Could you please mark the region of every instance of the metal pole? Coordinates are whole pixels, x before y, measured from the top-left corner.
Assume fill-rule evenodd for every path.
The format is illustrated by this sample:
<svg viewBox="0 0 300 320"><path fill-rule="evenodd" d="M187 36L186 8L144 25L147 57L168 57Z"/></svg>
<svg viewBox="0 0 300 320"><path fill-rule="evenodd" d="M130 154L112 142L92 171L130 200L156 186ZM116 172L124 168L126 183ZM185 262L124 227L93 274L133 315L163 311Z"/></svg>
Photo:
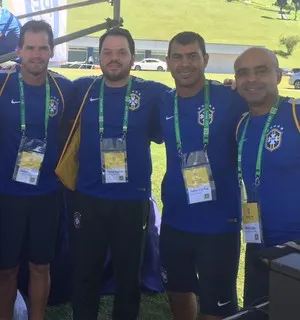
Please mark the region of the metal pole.
<svg viewBox="0 0 300 320"><path fill-rule="evenodd" d="M17 16L18 19L21 19L49 13L58 11L80 7L106 2L110 2L110 0L86 0L88 1L84 1L76 3L58 7L52 8L47 9L39 11L21 15Z"/></svg>
<svg viewBox="0 0 300 320"><path fill-rule="evenodd" d="M246 311L242 311L235 315L228 317L227 317L222 320L233 320L238 319L242 316L250 312L249 310L244 310ZM255 309L259 310L259 309L264 307L268 305L269 304L269 300L268 302L263 303L259 305L253 307L253 309Z"/></svg>
<svg viewBox="0 0 300 320"><path fill-rule="evenodd" d="M113 0L112 5L113 3L113 8L114 20L120 21L119 22L121 25L120 10L120 2L122 1L118 0Z"/></svg>
<svg viewBox="0 0 300 320"><path fill-rule="evenodd" d="M114 27L118 25L119 22L115 20L112 20L108 18L105 23L100 24L81 30L64 36L57 38L54 40L54 44L57 45L76 39L80 38L93 33L106 29L109 29Z"/></svg>
<svg viewBox="0 0 300 320"><path fill-rule="evenodd" d="M108 18L105 23L99 24L79 31L60 37L55 39L54 41L54 45L58 45L72 40L77 39L90 34L96 32L106 29L109 29L119 25L119 21L113 20L112 20ZM17 57L17 53L13 52L0 56L0 63L2 63L13 59Z"/></svg>
<svg viewBox="0 0 300 320"><path fill-rule="evenodd" d="M11 60L17 57L17 54L14 52L6 54L5 54L1 56L0 57L0 64L4 62L10 61Z"/></svg>

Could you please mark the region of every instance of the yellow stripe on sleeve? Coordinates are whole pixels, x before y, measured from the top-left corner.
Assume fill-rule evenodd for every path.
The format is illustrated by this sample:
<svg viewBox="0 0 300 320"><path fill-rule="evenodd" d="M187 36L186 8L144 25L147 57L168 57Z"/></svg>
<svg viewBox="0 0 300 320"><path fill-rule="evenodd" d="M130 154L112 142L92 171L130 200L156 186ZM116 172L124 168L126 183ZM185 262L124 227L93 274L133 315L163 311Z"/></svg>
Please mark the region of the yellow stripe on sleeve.
<svg viewBox="0 0 300 320"><path fill-rule="evenodd" d="M245 118L247 117L248 114L249 116L249 112L247 112L243 114L241 119L239 121L237 125L236 132L236 141L238 141L238 133L240 126Z"/></svg>
<svg viewBox="0 0 300 320"><path fill-rule="evenodd" d="M293 99L292 106L292 110L293 116L296 126L298 130L299 133L300 131L300 126L296 111L296 99Z"/></svg>

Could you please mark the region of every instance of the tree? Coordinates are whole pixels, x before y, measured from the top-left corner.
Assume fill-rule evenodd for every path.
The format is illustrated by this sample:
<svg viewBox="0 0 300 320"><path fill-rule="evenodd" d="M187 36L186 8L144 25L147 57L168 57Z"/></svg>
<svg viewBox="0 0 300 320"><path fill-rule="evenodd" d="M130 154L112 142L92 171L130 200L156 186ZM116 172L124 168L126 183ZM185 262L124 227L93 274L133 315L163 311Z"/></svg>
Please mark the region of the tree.
<svg viewBox="0 0 300 320"><path fill-rule="evenodd" d="M283 8L287 5L288 1L286 0L277 0L275 3L275 5L281 8Z"/></svg>
<svg viewBox="0 0 300 320"><path fill-rule="evenodd" d="M292 2L294 5L295 9L295 13L294 20L297 20L297 14L299 9L300 11L300 0L292 0Z"/></svg>
<svg viewBox="0 0 300 320"><path fill-rule="evenodd" d="M300 36L281 36L279 40L280 45L281 45L286 47L286 51L279 50L275 50L274 52L279 55L286 58L292 54L295 48L300 41Z"/></svg>
<svg viewBox="0 0 300 320"><path fill-rule="evenodd" d="M282 45L286 46L286 50L288 55L291 55L297 45L300 41L300 37L298 36L281 36L280 39L279 43Z"/></svg>
<svg viewBox="0 0 300 320"><path fill-rule="evenodd" d="M295 12L294 20L298 19L297 18L297 14L300 9L300 0L291 0L290 4L288 1L289 0L277 0L274 4L274 5L279 7L280 9L281 19L284 19L284 14L283 9L286 9L288 14L290 14L290 13L293 9Z"/></svg>

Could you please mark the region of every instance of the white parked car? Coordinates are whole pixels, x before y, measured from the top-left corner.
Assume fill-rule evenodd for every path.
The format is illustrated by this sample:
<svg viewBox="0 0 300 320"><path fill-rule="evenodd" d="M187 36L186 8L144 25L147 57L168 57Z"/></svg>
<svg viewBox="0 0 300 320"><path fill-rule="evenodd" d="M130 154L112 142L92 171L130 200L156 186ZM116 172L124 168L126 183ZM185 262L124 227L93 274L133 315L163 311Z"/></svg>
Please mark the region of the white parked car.
<svg viewBox="0 0 300 320"><path fill-rule="evenodd" d="M291 70L287 68L281 68L282 74L284 76L291 76L294 72Z"/></svg>
<svg viewBox="0 0 300 320"><path fill-rule="evenodd" d="M300 72L296 73L295 73L290 76L289 80L289 84L293 86L294 86L295 89L300 89Z"/></svg>
<svg viewBox="0 0 300 320"><path fill-rule="evenodd" d="M62 68L66 68L79 69L100 69L100 66L98 65L93 64L85 62L81 62L75 61L77 62L68 62L59 66Z"/></svg>
<svg viewBox="0 0 300 320"><path fill-rule="evenodd" d="M167 70L167 66L166 62L164 62L158 59L150 58L146 58L139 62L135 62L132 68L133 69L138 71L143 70L150 70L165 71Z"/></svg>

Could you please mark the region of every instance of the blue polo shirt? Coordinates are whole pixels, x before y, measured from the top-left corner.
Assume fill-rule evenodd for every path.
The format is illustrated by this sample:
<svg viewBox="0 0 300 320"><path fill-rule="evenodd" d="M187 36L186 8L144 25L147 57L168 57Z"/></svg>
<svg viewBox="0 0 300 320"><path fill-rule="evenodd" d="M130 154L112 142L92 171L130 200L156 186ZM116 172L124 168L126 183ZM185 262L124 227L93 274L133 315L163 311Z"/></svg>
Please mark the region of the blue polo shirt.
<svg viewBox="0 0 300 320"><path fill-rule="evenodd" d="M53 191L60 186L54 171L58 161L59 155L59 146L61 130L62 126L76 116L77 107L76 90L73 83L55 72L49 71L48 75L50 87L50 113L48 125L47 146L38 184L35 186L13 181L13 174L15 166L22 135L21 128L20 98L18 76L20 70L18 66L8 75L10 71L4 70L0 70L0 87L5 86L0 97L0 148L1 152L0 163L0 194L25 195L32 195L45 194ZM33 86L26 84L23 80L25 100L26 136L31 138L44 139L45 135L45 102L46 88L45 84L40 86Z"/></svg>
<svg viewBox="0 0 300 320"><path fill-rule="evenodd" d="M167 158L167 171L163 180L162 187L163 215L162 222L180 230L196 233L223 233L236 231L240 229L240 203L236 164L237 154L237 146L235 136L235 132L238 121L247 108L246 104L235 91L214 81L210 81L210 127L208 151L208 156L216 188L216 200L212 201L193 204L188 204L187 195L181 169L181 161L177 152L174 119L174 100L175 90L166 93L160 110L161 123L166 146ZM179 97L178 102L179 119L183 153L203 150L204 97L204 89L191 98L183 98Z"/></svg>
<svg viewBox="0 0 300 320"><path fill-rule="evenodd" d="M130 103L128 121L128 130L126 139L127 151L128 179L128 183L117 183L103 184L102 182L99 125L99 102L100 84L103 77L98 77L92 87L86 99L81 118L81 132L79 154L78 158L79 162L79 170L77 180L77 190L85 194L105 199L134 200L147 199L151 194L151 177L152 169L150 151L150 142L162 143L158 106L160 94L168 88L163 85L152 81L147 81L136 77L132 77L132 88L130 96ZM104 133L103 138L121 138L124 115L126 90L127 86L118 88L112 88L104 85ZM80 91L81 100L83 98L88 88L94 79L92 78L81 78L74 82Z"/></svg>
<svg viewBox="0 0 300 320"><path fill-rule="evenodd" d="M292 104L293 99L286 98L281 104L268 132L265 141L262 159L262 167L261 182L259 187L256 191L253 186L255 178L255 170L259 144L262 132L268 115L256 116L251 116L250 122L247 130L243 146L242 163L243 177L246 188L249 201L259 201L261 210L261 215L264 241L264 245L271 246L300 238L300 211L299 206L300 184L300 128L299 124L300 114L300 101L298 101L294 110ZM240 139L247 117L247 115L241 122L238 129L238 139Z"/></svg>

